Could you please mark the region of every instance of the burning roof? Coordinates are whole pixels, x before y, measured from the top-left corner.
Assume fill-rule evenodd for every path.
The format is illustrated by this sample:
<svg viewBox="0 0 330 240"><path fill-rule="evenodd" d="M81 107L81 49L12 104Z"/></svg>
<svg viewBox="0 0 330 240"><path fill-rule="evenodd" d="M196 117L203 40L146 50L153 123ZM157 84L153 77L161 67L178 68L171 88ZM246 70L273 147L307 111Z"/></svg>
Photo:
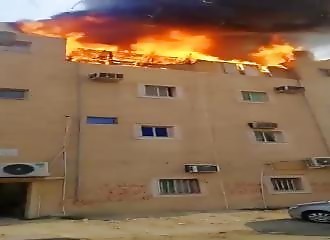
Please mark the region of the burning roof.
<svg viewBox="0 0 330 240"><path fill-rule="evenodd" d="M240 59L235 62L250 61L250 64L271 65L278 65L293 60L293 54L295 47L279 38L271 38L267 44L251 44L245 47L235 46L236 43L248 41L248 39L244 39L237 41L228 41L227 33L223 34L217 28L204 28L196 27L188 28L165 25L154 25L141 22L121 21L101 15L77 16L67 16L67 15L48 20L33 22L22 22L15 24L19 29L27 33L33 33L53 37L63 37L67 38L67 58L72 61L101 63L108 64L118 62L129 64L165 64L193 62L197 60L215 61L238 59Z"/></svg>
<svg viewBox="0 0 330 240"><path fill-rule="evenodd" d="M67 56L69 61L88 62L108 64L118 63L127 64L157 64L190 63L197 60L216 61L225 61L245 62L256 65L265 66L286 64L294 59L294 52L299 46L278 33L259 33L270 28L264 26L270 23L276 30L280 25L283 30L318 25L326 21L327 17L323 14L329 7L324 0L314 1L300 0L298 5L296 0L281 5L282 0L272 1L262 2L258 1L226 0L219 1L213 0L184 0L180 1L168 0L141 0L137 1L129 0L85 0L80 2L89 10L60 14L50 19L34 22L20 22L15 24L22 32L33 33L53 37L62 37L67 38ZM307 15L301 14L302 9L309 11Z"/></svg>

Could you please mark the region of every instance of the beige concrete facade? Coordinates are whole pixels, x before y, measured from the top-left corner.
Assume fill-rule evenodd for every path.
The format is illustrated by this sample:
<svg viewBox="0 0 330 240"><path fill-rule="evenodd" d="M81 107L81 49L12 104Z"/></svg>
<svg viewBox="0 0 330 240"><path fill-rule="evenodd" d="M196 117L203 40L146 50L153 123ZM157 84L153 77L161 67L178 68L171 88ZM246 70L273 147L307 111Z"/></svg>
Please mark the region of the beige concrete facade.
<svg viewBox="0 0 330 240"><path fill-rule="evenodd" d="M26 181L30 183L25 214L30 218L51 215L110 215L117 214L128 215L147 214L177 211L284 207L295 203L330 199L330 189L329 168L317 169L308 169L303 160L310 157L329 156L330 132L328 103L330 96L327 92L330 87L329 79L319 73L318 68L330 68L330 62L317 62L303 55L297 60L295 69L301 80L261 76L256 77L237 74L226 74L222 69L222 63L200 63L168 69L82 64L65 62L65 43L63 39L48 38L18 34L18 39L33 42L28 52L6 50L0 52L0 88L21 89L29 90L24 100L0 99L0 149L16 149L16 156L0 156L0 163L10 163L49 162L51 176L43 178L0 178L0 182ZM198 179L200 186L200 194L174 195L160 195L158 179L193 179ZM279 143L259 143L247 123L255 121L278 123L278 131L283 131L283 140ZM174 135L167 139L146 139L138 136L139 125L173 126ZM274 191L270 177L298 177L303 185L302 191L284 192ZM170 86L177 90L174 98L144 97L141 90L145 85ZM204 163L220 165L220 172L192 174L184 172L184 164ZM124 73L124 80L114 83L95 82L89 79L88 74L97 72ZM241 91L265 92L269 99L264 103L243 102ZM86 123L87 116L118 117L118 125L95 125ZM283 85L304 86L307 92L294 94L279 94L274 92L274 88ZM66 165L63 156L63 144L65 140L67 158Z"/></svg>

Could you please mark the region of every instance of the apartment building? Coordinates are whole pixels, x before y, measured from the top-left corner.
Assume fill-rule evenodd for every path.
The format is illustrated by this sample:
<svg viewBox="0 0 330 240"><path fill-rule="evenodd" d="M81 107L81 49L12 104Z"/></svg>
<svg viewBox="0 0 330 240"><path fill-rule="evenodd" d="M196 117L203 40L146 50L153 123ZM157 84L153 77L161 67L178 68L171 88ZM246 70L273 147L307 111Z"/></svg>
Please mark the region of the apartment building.
<svg viewBox="0 0 330 240"><path fill-rule="evenodd" d="M0 215L12 215L30 218L52 215L142 215L178 211L268 208L284 207L301 202L325 200L330 198L329 159L320 157L329 157L330 131L328 103L330 84L330 61L315 61L305 52L298 52L293 72L278 68L271 68L271 73L262 73L253 66L247 65L239 70L235 64L225 63L199 62L192 65L175 65L165 68L150 68L114 65L93 65L65 61L65 40L16 33L5 25L1 25L0 64L0 192Z"/></svg>

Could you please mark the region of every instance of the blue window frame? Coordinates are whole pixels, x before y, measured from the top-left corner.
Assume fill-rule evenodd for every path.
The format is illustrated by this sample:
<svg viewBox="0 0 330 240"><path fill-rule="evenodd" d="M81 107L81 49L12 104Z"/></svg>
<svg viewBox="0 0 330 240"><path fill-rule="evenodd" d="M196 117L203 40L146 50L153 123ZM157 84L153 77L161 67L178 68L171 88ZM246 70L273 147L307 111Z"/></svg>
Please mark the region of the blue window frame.
<svg viewBox="0 0 330 240"><path fill-rule="evenodd" d="M168 128L164 127L156 127L155 130L155 135L158 137L169 137L168 130Z"/></svg>
<svg viewBox="0 0 330 240"><path fill-rule="evenodd" d="M169 138L171 134L171 130L173 127L154 126L141 126L141 133L142 137L146 137L163 138Z"/></svg>
<svg viewBox="0 0 330 240"><path fill-rule="evenodd" d="M87 124L96 125L109 125L118 124L118 118L116 117L102 117L88 116L87 119Z"/></svg>
<svg viewBox="0 0 330 240"><path fill-rule="evenodd" d="M154 135L153 127L143 126L141 127L142 135L142 136L147 137L153 137Z"/></svg>
<svg viewBox="0 0 330 240"><path fill-rule="evenodd" d="M14 89L4 88L0 88L0 99L7 99L22 100L26 98L26 94L28 91L29 90L19 89Z"/></svg>

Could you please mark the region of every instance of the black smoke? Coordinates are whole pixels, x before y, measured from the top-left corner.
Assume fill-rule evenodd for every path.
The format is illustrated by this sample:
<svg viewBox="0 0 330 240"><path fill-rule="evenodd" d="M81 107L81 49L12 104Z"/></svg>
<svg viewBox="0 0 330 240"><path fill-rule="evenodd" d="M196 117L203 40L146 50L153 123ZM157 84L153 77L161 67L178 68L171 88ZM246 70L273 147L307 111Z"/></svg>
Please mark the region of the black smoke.
<svg viewBox="0 0 330 240"><path fill-rule="evenodd" d="M83 0L79 3L84 5L87 10L127 20L136 20L158 24L167 24L191 26L211 26L229 29L235 29L247 31L269 32L278 31L301 31L330 26L330 0ZM82 12L75 14L82 14Z"/></svg>

